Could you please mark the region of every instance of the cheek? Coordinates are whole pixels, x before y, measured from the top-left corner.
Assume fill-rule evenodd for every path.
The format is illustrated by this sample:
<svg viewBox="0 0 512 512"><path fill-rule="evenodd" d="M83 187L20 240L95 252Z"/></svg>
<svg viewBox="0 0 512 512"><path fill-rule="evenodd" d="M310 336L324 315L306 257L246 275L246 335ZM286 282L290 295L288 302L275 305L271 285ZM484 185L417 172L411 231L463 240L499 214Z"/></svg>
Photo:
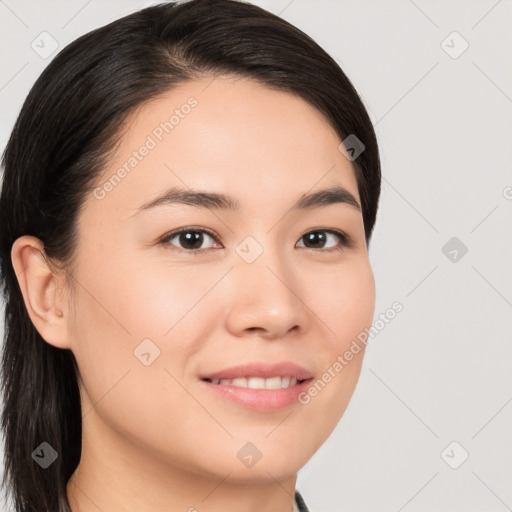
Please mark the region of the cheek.
<svg viewBox="0 0 512 512"><path fill-rule="evenodd" d="M302 397L301 402L311 416L320 420L311 424L312 437L319 447L341 418L354 392L360 373L366 346L357 337L372 325L375 303L375 286L373 273L369 261L361 261L343 269L339 272L330 272L330 280L325 280L326 285L308 296L316 303L312 308L318 315L326 326L324 330L326 335L317 352L318 362L318 377Z"/></svg>
<svg viewBox="0 0 512 512"><path fill-rule="evenodd" d="M315 290L308 294L309 297L316 297L315 302L319 315L328 328L330 342L326 350L339 351L351 342L358 334L371 325L373 319L375 304L375 286L373 273L368 260L357 261L331 273L322 280L324 286L316 286Z"/></svg>
<svg viewBox="0 0 512 512"><path fill-rule="evenodd" d="M150 264L140 259L128 258L116 254L100 264L92 259L82 266L77 280L84 285L79 288L76 304L76 316L71 335L74 352L84 377L88 372L97 379L95 385L99 392L113 383L129 368L143 366L137 355L140 347L146 347L155 362L150 364L152 368L172 368L177 378L182 377L186 369L185 360L195 349L194 340L200 340L204 325L210 328L217 312L209 294L224 272L217 273L212 271L196 272L176 266L172 267L159 260Z"/></svg>
<svg viewBox="0 0 512 512"><path fill-rule="evenodd" d="M190 328L195 315L191 309L213 284L197 282L190 273L177 270L164 278L151 267L137 266L136 262L113 257L101 267L91 260L76 277L83 286L78 291L75 306L75 320L71 326L73 352L77 360L85 389L83 414L87 415L94 407L94 413L84 419L93 422L96 415L124 437L151 440L150 444L171 450L169 442L169 428L173 425L183 425L177 434L186 440L195 427L192 418L201 418L205 413L181 386L187 366L186 361L190 354L190 340L196 336ZM144 365L142 353L136 349L148 338L152 342L144 347L152 363ZM173 446L174 454L186 461L186 443L182 443L184 448ZM101 273L91 270L101 268Z"/></svg>

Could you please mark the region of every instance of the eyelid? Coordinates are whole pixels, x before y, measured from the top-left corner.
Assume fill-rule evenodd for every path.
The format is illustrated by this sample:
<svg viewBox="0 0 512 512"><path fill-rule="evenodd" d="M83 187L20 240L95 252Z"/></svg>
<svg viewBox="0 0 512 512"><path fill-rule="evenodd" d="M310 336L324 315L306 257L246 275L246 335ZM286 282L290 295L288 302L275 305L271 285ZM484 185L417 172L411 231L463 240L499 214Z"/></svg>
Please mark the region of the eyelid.
<svg viewBox="0 0 512 512"><path fill-rule="evenodd" d="M333 234L339 237L341 241L342 248L351 248L354 246L354 242L353 238L344 231L338 228L334 228L316 227L318 228L313 228L302 234L299 240L306 235L311 233L318 232L323 232ZM318 249L315 251L319 252L333 250L337 248L331 248L329 249Z"/></svg>
<svg viewBox="0 0 512 512"><path fill-rule="evenodd" d="M297 243L305 236L311 233L318 232L323 232L336 235L341 241L340 245L326 249L313 249L306 247L304 248L320 253L340 251L354 246L354 239L342 230L335 228L316 227L310 229L302 234L297 242ZM219 236L213 231L207 228L198 226L185 226L187 227L182 227L165 234L159 241L160 244L173 246L169 243L167 241L183 232L203 232L209 235L217 242L219 241ZM174 250L190 254L198 254L209 251L212 248L189 250L173 247L172 250Z"/></svg>
<svg viewBox="0 0 512 512"><path fill-rule="evenodd" d="M210 248L204 249L190 250L182 249L178 247L173 246L167 241L172 238L173 238L183 232L203 232L207 234L212 237L216 241L220 240L219 239L218 235L213 231L207 228L198 226L186 226L172 231L167 233L159 239L159 244L171 246L173 250L184 253L191 254L199 254L210 250Z"/></svg>

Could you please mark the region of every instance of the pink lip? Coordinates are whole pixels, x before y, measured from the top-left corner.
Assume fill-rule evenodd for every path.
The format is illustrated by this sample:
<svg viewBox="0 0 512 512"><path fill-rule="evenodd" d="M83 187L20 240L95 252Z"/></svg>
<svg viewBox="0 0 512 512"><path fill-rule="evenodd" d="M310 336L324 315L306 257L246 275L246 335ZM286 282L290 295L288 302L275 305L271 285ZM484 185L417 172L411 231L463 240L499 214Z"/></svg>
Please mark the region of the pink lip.
<svg viewBox="0 0 512 512"><path fill-rule="evenodd" d="M229 385L215 384L209 381L205 380L200 381L202 385L205 385L209 391L219 396L232 401L241 406L261 412L275 412L291 405L299 403L298 396L308 388L312 379L308 379L302 382L298 382L296 385L286 388L276 389L252 389Z"/></svg>
<svg viewBox="0 0 512 512"><path fill-rule="evenodd" d="M304 380L312 378L312 373L300 366L290 362L281 362L272 364L256 363L249 363L236 366L215 372L201 375L201 379L229 379L246 377L251 376L255 377L268 378L278 376L287 376L294 377L298 380Z"/></svg>
<svg viewBox="0 0 512 512"><path fill-rule="evenodd" d="M201 376L201 384L206 386L208 390L216 395L230 400L243 407L262 412L270 412L277 411L298 402L298 395L307 389L313 377L311 372L300 366L290 362L282 362L273 364L255 363L247 363L215 372L205 374ZM210 379L230 379L248 377L270 378L275 376L294 377L299 381L296 385L287 388L275 389L253 389L236 386L212 383Z"/></svg>

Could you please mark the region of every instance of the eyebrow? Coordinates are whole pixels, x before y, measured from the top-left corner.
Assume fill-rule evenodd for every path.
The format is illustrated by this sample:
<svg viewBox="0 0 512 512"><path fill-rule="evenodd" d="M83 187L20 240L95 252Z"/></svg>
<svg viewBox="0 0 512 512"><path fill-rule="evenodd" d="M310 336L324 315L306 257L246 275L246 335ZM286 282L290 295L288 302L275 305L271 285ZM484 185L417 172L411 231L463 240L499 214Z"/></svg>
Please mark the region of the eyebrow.
<svg viewBox="0 0 512 512"><path fill-rule="evenodd" d="M162 205L183 204L203 208L223 209L236 212L240 212L241 206L238 200L230 196L221 193L205 192L188 189L171 188L159 196L140 206L134 214ZM307 210L339 203L347 204L361 212L361 207L353 194L343 187L339 186L333 186L328 188L302 195L296 203L292 206L291 210Z"/></svg>

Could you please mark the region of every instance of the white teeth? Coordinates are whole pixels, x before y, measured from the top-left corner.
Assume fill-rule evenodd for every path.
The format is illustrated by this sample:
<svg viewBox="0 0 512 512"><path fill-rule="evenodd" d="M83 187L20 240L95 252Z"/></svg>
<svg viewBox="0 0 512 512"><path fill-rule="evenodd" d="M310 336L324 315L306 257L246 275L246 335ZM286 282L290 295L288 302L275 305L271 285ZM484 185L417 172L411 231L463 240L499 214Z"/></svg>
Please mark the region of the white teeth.
<svg viewBox="0 0 512 512"><path fill-rule="evenodd" d="M264 389L266 388L265 384L266 380L264 378L256 377L249 377L247 380L247 387L251 389Z"/></svg>
<svg viewBox="0 0 512 512"><path fill-rule="evenodd" d="M260 377L237 378L231 379L211 379L211 383L254 389L278 389L291 387L297 385L297 378L288 376L284 377L277 376L265 379Z"/></svg>
<svg viewBox="0 0 512 512"><path fill-rule="evenodd" d="M264 384L266 389L281 389L282 385L282 378L280 377L273 377L265 380Z"/></svg>

